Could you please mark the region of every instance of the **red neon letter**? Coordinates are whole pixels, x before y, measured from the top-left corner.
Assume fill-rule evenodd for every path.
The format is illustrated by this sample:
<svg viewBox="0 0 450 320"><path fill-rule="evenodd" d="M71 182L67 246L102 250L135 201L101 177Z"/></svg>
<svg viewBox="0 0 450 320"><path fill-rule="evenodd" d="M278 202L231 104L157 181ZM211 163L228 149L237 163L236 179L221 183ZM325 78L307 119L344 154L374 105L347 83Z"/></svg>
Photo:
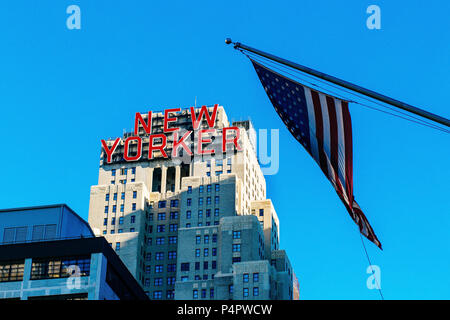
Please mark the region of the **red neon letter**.
<svg viewBox="0 0 450 320"><path fill-rule="evenodd" d="M208 150L203 150L203 143L211 143L213 139L209 138L204 139L202 136L203 133L213 133L217 130L213 129L203 129L205 130L200 130L198 133L197 154L211 154L215 152L215 150L214 149Z"/></svg>
<svg viewBox="0 0 450 320"><path fill-rule="evenodd" d="M164 149L166 146L167 139L165 135L163 134L156 134L154 135L150 135L149 149L148 154L148 160L153 159L153 151L155 150L159 150L163 156L164 158L168 158L168 157ZM157 146L154 146L154 140L158 138L160 138L163 140L162 141L161 145Z"/></svg>
<svg viewBox="0 0 450 320"><path fill-rule="evenodd" d="M174 132L173 135L173 142L172 153L172 157L177 157L178 155L178 147L181 145L188 155L192 155L192 153L185 143L184 140L186 140L192 132L193 131L187 131L178 141L178 132Z"/></svg>
<svg viewBox="0 0 450 320"><path fill-rule="evenodd" d="M130 137L125 140L124 152L123 156L126 161L136 161L140 159L142 152L142 139L139 137ZM129 156L129 145L130 141L132 141L135 140L138 142L138 147L136 156Z"/></svg>
<svg viewBox="0 0 450 320"><path fill-rule="evenodd" d="M174 122L178 119L175 117L171 118L167 117L169 116L169 113L182 111L181 110L180 108L175 108L177 109L168 109L164 111L164 132L171 132L176 131L180 129L179 127L169 128L168 127L168 123L170 122Z"/></svg>
<svg viewBox="0 0 450 320"><path fill-rule="evenodd" d="M223 128L222 139L222 152L225 153L226 151L226 144L233 142L236 147L238 151L241 151L242 149L240 145L238 144L238 140L240 136L240 131L238 127L225 127L227 128ZM236 131L236 136L235 136L231 139L227 139L227 131L230 131L228 130L232 130Z"/></svg>
<svg viewBox="0 0 450 320"><path fill-rule="evenodd" d="M197 130L199 126L202 119L203 114L206 114L205 115L209 128L213 128L214 126L215 121L216 117L218 104L215 104L214 107L212 116L210 117L209 113L206 106L202 106L200 111L199 114L198 118L196 118L194 106L190 108L193 128L195 130Z"/></svg>
<svg viewBox="0 0 450 320"><path fill-rule="evenodd" d="M118 145L118 144L121 139L119 138L117 138L114 143L110 150L105 140L101 140L102 145L107 155L107 163L111 163L111 158L113 153Z"/></svg>
<svg viewBox="0 0 450 320"><path fill-rule="evenodd" d="M148 114L147 122L146 124L140 113L136 113L135 118L135 123L134 134L137 135L138 135L139 127L139 123L141 123L144 129L147 134L151 134L152 124L152 111L149 111Z"/></svg>

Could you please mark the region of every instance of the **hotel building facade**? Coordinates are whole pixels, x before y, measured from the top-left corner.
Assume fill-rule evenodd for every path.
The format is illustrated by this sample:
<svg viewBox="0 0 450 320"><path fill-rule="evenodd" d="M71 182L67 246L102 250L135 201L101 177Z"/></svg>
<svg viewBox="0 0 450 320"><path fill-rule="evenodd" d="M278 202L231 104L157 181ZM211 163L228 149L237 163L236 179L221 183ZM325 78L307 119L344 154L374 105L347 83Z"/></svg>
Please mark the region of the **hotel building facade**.
<svg viewBox="0 0 450 320"><path fill-rule="evenodd" d="M103 148L101 155L98 184L91 187L89 213L89 224L97 234L104 236L151 299L257 299L294 299L295 274L285 251L280 249L280 224L272 202L266 195L266 183L257 159L253 128L250 121L242 121L231 124L239 129L239 151L231 143L225 153L187 156L181 153L179 158L164 158L160 151L153 151L153 160L142 159L127 163L123 158L124 149L123 140L119 143L109 164ZM172 116L177 116L177 126L184 130L193 130L190 109L184 109ZM217 134L230 125L223 107L218 107L214 125ZM153 113L151 134L163 133L163 113ZM148 152L150 141L148 133L140 125L138 133L142 140L142 154ZM221 140L213 137L213 142L204 148L220 150ZM166 152L170 155L173 145L173 136L167 136ZM207 121L203 120L199 129L208 129ZM137 146L130 145L129 154L136 152ZM187 145L197 149L196 142L190 141ZM132 137L135 133L125 133L123 138ZM110 139L106 142L110 147L116 139ZM141 114L144 120L149 121L147 114ZM208 106L208 111L212 114L213 108ZM197 116L200 109L195 109Z"/></svg>

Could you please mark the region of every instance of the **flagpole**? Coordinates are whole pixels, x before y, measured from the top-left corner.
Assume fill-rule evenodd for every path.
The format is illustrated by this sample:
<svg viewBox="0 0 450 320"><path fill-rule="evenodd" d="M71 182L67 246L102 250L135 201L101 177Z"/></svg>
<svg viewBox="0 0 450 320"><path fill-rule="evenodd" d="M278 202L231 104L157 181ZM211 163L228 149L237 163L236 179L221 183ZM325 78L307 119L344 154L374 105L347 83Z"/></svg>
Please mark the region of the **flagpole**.
<svg viewBox="0 0 450 320"><path fill-rule="evenodd" d="M371 90L362 87L338 78L290 61L237 42L233 42L229 37L224 41L228 44L233 44L235 49L240 49L251 52L258 55L277 62L303 72L354 91L404 110L438 123L448 127L450 127L450 120L422 109L415 107L411 105L389 97Z"/></svg>

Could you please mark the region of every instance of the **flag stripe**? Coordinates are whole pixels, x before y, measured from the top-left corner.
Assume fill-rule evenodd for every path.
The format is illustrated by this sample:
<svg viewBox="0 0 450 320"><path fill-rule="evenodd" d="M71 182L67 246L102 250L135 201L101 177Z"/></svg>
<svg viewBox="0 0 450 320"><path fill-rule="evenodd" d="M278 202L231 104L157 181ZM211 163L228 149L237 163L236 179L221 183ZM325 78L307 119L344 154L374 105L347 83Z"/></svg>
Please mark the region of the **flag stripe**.
<svg viewBox="0 0 450 320"><path fill-rule="evenodd" d="M328 168L326 159L323 147L324 142L323 141L323 127L322 112L319 95L315 90L311 90L312 99L315 113L316 117L315 116L316 133L317 143L319 155L319 163L320 167L326 176L328 177Z"/></svg>

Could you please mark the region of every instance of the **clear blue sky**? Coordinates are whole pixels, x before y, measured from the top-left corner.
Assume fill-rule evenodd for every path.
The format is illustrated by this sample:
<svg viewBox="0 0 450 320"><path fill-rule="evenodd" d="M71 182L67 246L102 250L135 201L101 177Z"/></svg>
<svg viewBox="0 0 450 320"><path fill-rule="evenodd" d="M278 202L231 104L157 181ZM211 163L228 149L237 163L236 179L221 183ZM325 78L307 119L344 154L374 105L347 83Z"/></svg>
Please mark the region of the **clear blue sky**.
<svg viewBox="0 0 450 320"><path fill-rule="evenodd" d="M237 120L250 117L258 128L280 128L280 172L267 178L268 195L273 201L281 222L281 246L287 250L300 281L302 299L379 299L378 292L366 288L367 264L357 230L331 186L314 162L289 134L274 111L249 62L223 41L228 36L240 41L449 117L450 67L450 2L446 1L188 1L45 1L6 0L0 2L0 132L2 139L0 208L60 203L66 203L87 219L90 186L97 183L100 139L121 135L124 129L132 129L134 112L193 105L196 95L198 104L220 103L226 108L229 118ZM419 126L353 105L351 109L354 133L354 193L384 246L383 252L366 242L374 264L380 265L383 294L389 299L450 299L450 293L450 168L450 135ZM65 9L72 4L81 6L82 30L67 30ZM366 9L371 3L381 6L382 30L366 29Z"/></svg>

